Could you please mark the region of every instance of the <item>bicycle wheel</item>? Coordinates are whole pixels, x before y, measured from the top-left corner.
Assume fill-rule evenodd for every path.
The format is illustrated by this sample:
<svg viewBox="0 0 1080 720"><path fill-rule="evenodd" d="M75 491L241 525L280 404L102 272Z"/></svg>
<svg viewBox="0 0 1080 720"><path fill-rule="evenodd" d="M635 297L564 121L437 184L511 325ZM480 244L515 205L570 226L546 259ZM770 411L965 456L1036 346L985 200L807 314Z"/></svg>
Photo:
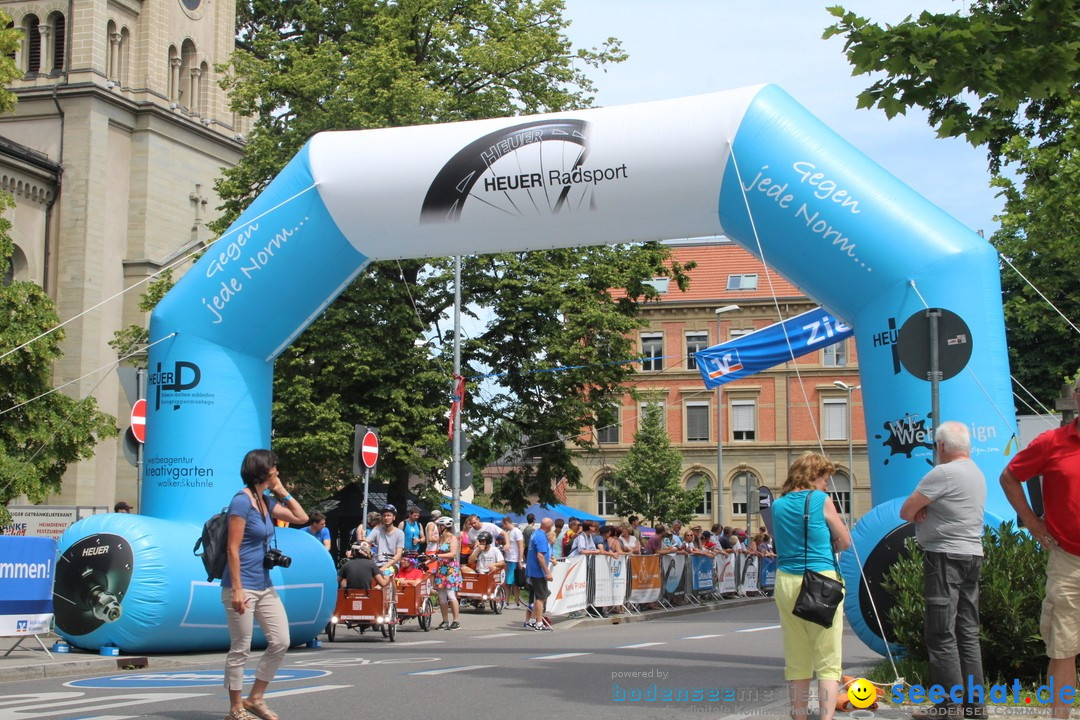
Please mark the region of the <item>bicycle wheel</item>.
<svg viewBox="0 0 1080 720"><path fill-rule="evenodd" d="M425 598L421 606L419 615L418 616L418 623L421 629L425 632L429 632L432 623L433 607L430 598Z"/></svg>
<svg viewBox="0 0 1080 720"><path fill-rule="evenodd" d="M490 602L491 609L496 615L501 614L506 605L507 599L505 586L499 585L496 589Z"/></svg>

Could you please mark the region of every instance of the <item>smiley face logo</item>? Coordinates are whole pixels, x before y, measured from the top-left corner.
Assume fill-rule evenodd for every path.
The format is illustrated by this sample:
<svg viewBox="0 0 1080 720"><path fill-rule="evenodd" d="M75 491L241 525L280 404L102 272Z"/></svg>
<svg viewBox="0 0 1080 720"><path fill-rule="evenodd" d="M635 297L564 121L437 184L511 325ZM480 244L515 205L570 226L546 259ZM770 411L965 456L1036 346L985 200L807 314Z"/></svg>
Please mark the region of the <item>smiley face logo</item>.
<svg viewBox="0 0 1080 720"><path fill-rule="evenodd" d="M870 707L876 701L877 695L876 687L869 681L863 678L858 678L849 685L847 692L850 703L856 708L863 709Z"/></svg>

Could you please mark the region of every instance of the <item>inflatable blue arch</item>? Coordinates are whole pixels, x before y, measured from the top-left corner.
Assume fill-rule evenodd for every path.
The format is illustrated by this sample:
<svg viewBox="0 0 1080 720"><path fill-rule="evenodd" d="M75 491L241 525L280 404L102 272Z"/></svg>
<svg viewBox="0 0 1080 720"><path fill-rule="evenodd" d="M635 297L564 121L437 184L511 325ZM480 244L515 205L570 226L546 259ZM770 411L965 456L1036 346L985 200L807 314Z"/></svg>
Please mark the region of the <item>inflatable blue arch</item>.
<svg viewBox="0 0 1080 720"><path fill-rule="evenodd" d="M240 485L238 469L245 452L270 443L273 361L371 261L615 243L725 234L757 255L854 328L860 361L874 506L908 495L931 462L929 387L924 372L926 309L940 308L947 347L942 358L941 413L973 426L974 459L990 479L999 475L1014 427L996 253L988 244L854 149L774 85L655 103L443 125L317 134L160 303L152 319L142 516L109 515L79 522L60 539L67 607L57 613L59 632L82 648L113 644L132 652L223 648L228 642L218 593L189 552L205 519L225 506ZM331 611L334 572L321 545L298 531L279 533L294 563L272 575L284 594L295 643L317 636ZM890 518L861 543L868 554L901 523ZM989 512L1007 516L1009 509L995 482L990 485ZM85 599L93 584L117 598L106 610ZM850 593L848 617L862 618L857 592Z"/></svg>

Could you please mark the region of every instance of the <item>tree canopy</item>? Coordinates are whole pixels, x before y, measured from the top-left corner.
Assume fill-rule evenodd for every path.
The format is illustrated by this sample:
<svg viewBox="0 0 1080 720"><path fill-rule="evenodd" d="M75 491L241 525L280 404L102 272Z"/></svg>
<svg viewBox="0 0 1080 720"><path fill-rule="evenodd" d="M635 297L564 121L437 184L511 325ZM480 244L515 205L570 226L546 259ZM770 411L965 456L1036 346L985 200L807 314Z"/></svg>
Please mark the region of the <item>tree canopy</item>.
<svg viewBox="0 0 1080 720"><path fill-rule="evenodd" d="M1080 299L1074 290L1080 283L1080 268L1074 248L1080 225L1075 205L1080 183L1075 157L1078 144L1075 99L1080 82L1080 0L975 0L953 13L927 13L884 27L837 6L829 9L838 20L824 36L844 35L845 51L856 75L878 73L882 76L858 96L859 107L879 107L890 117L916 106L928 110L930 122L942 137L963 136L973 145L986 148L994 185L1001 189L1006 201L999 231L990 239L1001 254L1075 324L1080 316ZM1014 378L1050 408L1064 380L1077 372L1078 333L1010 267L1003 266L1003 301Z"/></svg>
<svg viewBox="0 0 1080 720"><path fill-rule="evenodd" d="M217 184L227 214L218 229L235 217L314 133L463 120L588 107L593 87L582 69L624 59L617 40L608 39L599 50L574 49L565 35L562 0L314 0L286 3L275 0L241 1L238 21L241 47L224 70L235 111L255 118L244 159ZM465 258L463 292L469 328L484 328L464 341L463 374L469 377L463 422L474 441L468 455L478 467L498 461L512 467L496 498L520 510L532 495L554 502L552 483L559 478L578 479L567 443L589 446L581 431L597 423L629 373L634 346L626 335L639 326L636 301L656 295L646 280L668 274L683 288L688 278L662 246L647 244L618 248L594 248ZM393 482L392 496L400 500L410 476L440 478L448 457L447 416L453 385L450 357L452 288L449 259L375 263L276 361L274 445L293 475L314 493L350 480L352 424L378 426L383 440L378 478Z"/></svg>

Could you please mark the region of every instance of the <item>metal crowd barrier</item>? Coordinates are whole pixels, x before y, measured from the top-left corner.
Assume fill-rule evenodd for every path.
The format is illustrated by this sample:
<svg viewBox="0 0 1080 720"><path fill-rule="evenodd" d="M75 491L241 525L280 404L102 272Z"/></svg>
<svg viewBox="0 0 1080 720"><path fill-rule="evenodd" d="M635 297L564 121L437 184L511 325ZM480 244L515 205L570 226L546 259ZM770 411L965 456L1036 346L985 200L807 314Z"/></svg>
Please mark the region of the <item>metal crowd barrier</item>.
<svg viewBox="0 0 1080 720"><path fill-rule="evenodd" d="M582 611L593 613L602 608L622 606L629 614L640 613L642 606L654 603L669 609L678 604L701 604L705 599L736 596L771 595L775 584L776 559L744 554L721 555L714 558L694 555L673 554L669 555L633 555L614 558L603 556L580 556L562 560L553 568L552 594L545 608L548 614L559 615Z"/></svg>

